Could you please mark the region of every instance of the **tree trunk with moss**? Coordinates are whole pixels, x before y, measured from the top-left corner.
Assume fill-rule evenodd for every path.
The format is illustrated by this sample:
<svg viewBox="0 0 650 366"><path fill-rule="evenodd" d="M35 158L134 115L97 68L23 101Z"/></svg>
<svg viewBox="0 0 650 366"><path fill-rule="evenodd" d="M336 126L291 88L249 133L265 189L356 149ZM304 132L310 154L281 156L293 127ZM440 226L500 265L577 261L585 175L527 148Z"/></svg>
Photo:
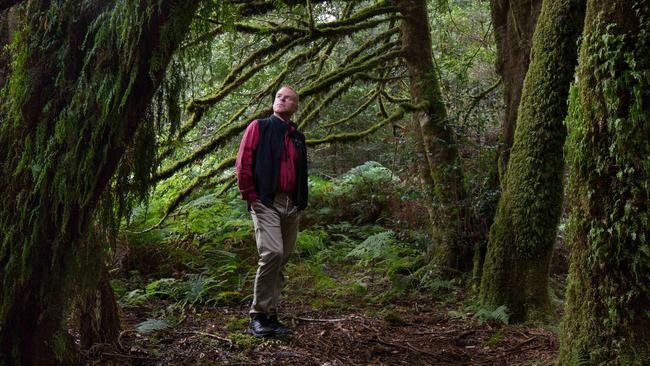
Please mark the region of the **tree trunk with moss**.
<svg viewBox="0 0 650 366"><path fill-rule="evenodd" d="M584 0L544 0L533 39L532 57L524 85L518 116L514 142L507 170L502 185L503 189L494 222L491 228L481 284L481 303L487 307L507 306L513 322L542 319L551 313L549 294L548 275L550 262L562 205L563 146L566 134L563 122L566 115L566 102L577 59L576 41L582 28L584 13Z"/></svg>
<svg viewBox="0 0 650 366"><path fill-rule="evenodd" d="M543 0L491 0L491 18L493 22L497 53L496 66L497 72L503 78L504 91L505 113L502 122L502 130L501 143L499 149L499 171L502 176L509 159L510 148L513 144L518 111L525 77L529 67L533 36Z"/></svg>
<svg viewBox="0 0 650 366"><path fill-rule="evenodd" d="M99 198L113 175L120 159L135 133L173 53L186 31L198 1L147 0L131 1L59 1L33 0L27 2L20 29L10 45L11 69L2 96L0 135L0 185L4 199L0 205L0 226L3 230L0 246L0 288L0 365L51 365L76 363L63 322L63 317L72 297L70 291L72 279L81 271L79 258L86 255L83 242L88 232Z"/></svg>
<svg viewBox="0 0 650 366"><path fill-rule="evenodd" d="M644 0L589 0L579 62L577 93L570 103L569 134L567 145L569 172L569 197L571 208L567 241L571 248L570 265L564 317L561 328L559 365L650 365L650 357L650 193L650 1Z"/></svg>
<svg viewBox="0 0 650 366"><path fill-rule="evenodd" d="M418 0L401 0L396 2L401 13L405 18L402 23L403 56L409 69L411 99L419 109L413 112L414 129L424 154L422 168L425 173L425 180L430 186L430 195L433 201L433 230L432 263L439 266L444 271L448 270L465 272L471 268L472 247L465 237L470 228L467 204L467 193L464 183L462 167L459 158L455 136L448 123L446 109L442 100L440 88L433 62L431 42L426 5L426 1Z"/></svg>
<svg viewBox="0 0 650 366"><path fill-rule="evenodd" d="M490 171L486 191L500 193L501 176L504 174L513 142L517 116L524 81L530 60L530 53L533 35L543 0L491 0L491 15L496 46L496 70L503 82L503 97L505 109L501 124L501 135L498 147L496 159ZM477 232L478 243L474 257L473 274L474 279L480 284L485 255L487 248L487 240L489 228L492 224L499 198L499 194L492 194L488 196L489 201L482 204L486 209L479 213Z"/></svg>

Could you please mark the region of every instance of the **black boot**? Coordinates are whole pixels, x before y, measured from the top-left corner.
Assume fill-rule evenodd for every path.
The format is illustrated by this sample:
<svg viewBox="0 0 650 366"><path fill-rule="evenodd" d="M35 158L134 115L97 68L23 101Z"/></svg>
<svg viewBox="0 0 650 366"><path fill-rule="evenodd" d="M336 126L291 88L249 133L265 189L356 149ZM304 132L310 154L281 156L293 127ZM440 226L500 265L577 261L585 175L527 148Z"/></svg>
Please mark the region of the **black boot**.
<svg viewBox="0 0 650 366"><path fill-rule="evenodd" d="M270 319L270 322L272 325L276 334L281 335L291 334L291 330L287 328L284 324L280 322L277 315L271 315L269 319Z"/></svg>
<svg viewBox="0 0 650 366"><path fill-rule="evenodd" d="M274 325L266 314L259 313L257 314L251 314L251 320L249 325L250 331L254 336L263 337L273 335L276 333Z"/></svg>

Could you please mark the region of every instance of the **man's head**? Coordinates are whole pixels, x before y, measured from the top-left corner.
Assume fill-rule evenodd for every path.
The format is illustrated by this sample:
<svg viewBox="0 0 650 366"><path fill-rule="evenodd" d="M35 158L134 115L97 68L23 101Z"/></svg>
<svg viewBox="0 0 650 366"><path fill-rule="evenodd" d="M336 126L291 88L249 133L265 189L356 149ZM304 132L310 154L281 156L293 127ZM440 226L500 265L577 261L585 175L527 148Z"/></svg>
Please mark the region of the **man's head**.
<svg viewBox="0 0 650 366"><path fill-rule="evenodd" d="M273 111L275 115L281 118L286 121L290 120L293 114L297 111L299 103L299 96L293 88L289 86L282 86L276 93L273 105Z"/></svg>

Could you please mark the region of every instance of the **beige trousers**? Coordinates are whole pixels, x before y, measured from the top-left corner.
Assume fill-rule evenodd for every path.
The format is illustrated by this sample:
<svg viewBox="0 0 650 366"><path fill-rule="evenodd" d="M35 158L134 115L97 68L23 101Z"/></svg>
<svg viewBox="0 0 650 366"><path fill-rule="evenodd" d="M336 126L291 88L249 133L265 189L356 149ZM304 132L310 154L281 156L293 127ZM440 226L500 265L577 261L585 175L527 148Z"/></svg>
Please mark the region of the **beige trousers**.
<svg viewBox="0 0 650 366"><path fill-rule="evenodd" d="M283 271L295 247L299 227L300 213L294 205L292 200L287 194L277 193L272 207L268 207L259 201L251 203L251 213L254 225L257 248L259 255L258 266L254 286L254 294L250 314L260 313L276 315L280 293L285 283L285 278Z"/></svg>

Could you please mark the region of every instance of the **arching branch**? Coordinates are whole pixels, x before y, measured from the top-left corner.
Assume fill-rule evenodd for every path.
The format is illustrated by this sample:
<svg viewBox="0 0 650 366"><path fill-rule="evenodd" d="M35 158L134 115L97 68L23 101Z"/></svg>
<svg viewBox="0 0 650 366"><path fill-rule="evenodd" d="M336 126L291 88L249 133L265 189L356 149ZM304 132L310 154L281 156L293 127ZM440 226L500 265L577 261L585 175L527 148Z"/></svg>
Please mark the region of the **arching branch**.
<svg viewBox="0 0 650 366"><path fill-rule="evenodd" d="M404 116L405 111L403 109L399 108L388 117L379 122L367 129L359 132L349 133L342 133L330 135L324 137L319 139L308 139L305 143L309 146L313 146L325 143L338 142L346 142L355 141L367 136L389 123L394 122L400 119Z"/></svg>
<svg viewBox="0 0 650 366"><path fill-rule="evenodd" d="M473 110L483 98L484 98L497 88L502 82L501 76L495 83L484 91L475 96L471 96L472 98L472 102L470 106L467 110L462 119L462 124L465 124L470 115Z"/></svg>
<svg viewBox="0 0 650 366"><path fill-rule="evenodd" d="M224 145L229 139L243 131L247 125L249 121L244 121L231 126L223 131L224 132L212 140L198 148L198 149L188 156L178 161L174 162L171 166L164 170L159 172L152 178L152 182L157 182L170 177L177 172L202 158L207 154Z"/></svg>
<svg viewBox="0 0 650 366"><path fill-rule="evenodd" d="M370 59L362 63L351 65L345 69L333 71L327 75L301 91L301 95L309 95L314 94L356 73L362 72L393 58L400 56L401 51L397 50L393 50ZM392 42L390 46L394 46Z"/></svg>
<svg viewBox="0 0 650 366"><path fill-rule="evenodd" d="M181 191L168 203L163 212L163 216L158 223L151 227L140 232L140 234L147 232L160 227L170 214L193 192L199 187L201 186L211 178L214 177L222 172L226 169L232 167L235 162L236 156L229 156L220 162L217 166L203 174L196 177ZM228 177L222 180L224 182L228 181L230 178Z"/></svg>
<svg viewBox="0 0 650 366"><path fill-rule="evenodd" d="M328 128L337 126L348 122L367 109L370 104L378 97L379 93L380 92L376 91L371 94L371 96L361 105L352 113L346 117L331 123L322 125L319 127ZM385 118L389 117L386 114Z"/></svg>
<svg viewBox="0 0 650 366"><path fill-rule="evenodd" d="M315 119L319 112L324 108L332 103L336 99L340 97L351 86L355 79L351 78L340 85L335 89L330 92L326 98L313 108L308 109L306 115L301 115L296 121L296 122L300 129L304 129L308 123Z"/></svg>
<svg viewBox="0 0 650 366"><path fill-rule="evenodd" d="M272 11L277 9L277 1L273 0L231 0L230 3L235 4L243 4L239 9L240 14L243 16L261 15ZM283 0L283 3L289 6L302 5L306 5L306 0ZM318 3L325 2L325 0L310 0L314 3Z"/></svg>

